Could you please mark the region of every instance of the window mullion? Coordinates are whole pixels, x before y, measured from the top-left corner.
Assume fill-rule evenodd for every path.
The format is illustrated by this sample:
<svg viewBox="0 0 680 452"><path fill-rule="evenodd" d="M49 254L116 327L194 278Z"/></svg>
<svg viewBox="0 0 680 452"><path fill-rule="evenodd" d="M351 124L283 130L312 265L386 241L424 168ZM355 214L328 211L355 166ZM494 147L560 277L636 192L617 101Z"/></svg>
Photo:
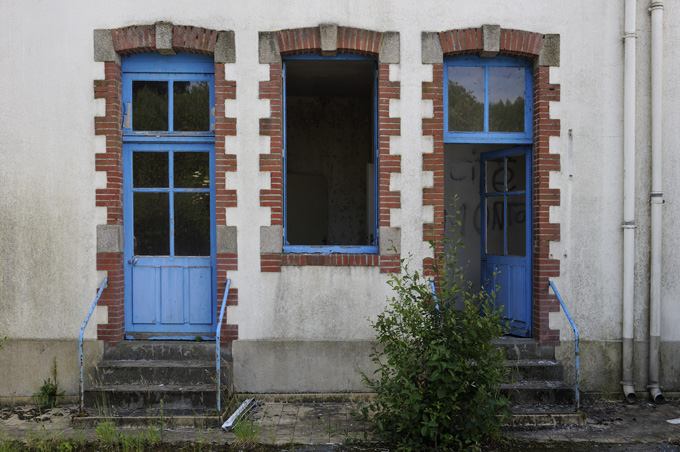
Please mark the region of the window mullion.
<svg viewBox="0 0 680 452"><path fill-rule="evenodd" d="M174 187L174 153L171 149L168 152L169 166L168 164L169 170L169 214L170 222L169 226L170 230L170 256L175 257L175 220L174 197L175 192Z"/></svg>
<svg viewBox="0 0 680 452"><path fill-rule="evenodd" d="M168 82L169 86L168 87L168 131L174 131L174 82L171 78Z"/></svg>
<svg viewBox="0 0 680 452"><path fill-rule="evenodd" d="M487 133L489 132L489 66L485 66L484 69L484 132Z"/></svg>

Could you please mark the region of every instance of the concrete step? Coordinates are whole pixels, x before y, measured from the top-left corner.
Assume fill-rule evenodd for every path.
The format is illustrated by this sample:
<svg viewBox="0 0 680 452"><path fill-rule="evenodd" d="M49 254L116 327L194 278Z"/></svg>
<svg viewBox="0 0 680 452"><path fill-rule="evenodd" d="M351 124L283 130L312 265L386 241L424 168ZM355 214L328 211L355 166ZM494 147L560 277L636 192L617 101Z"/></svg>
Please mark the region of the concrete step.
<svg viewBox="0 0 680 452"><path fill-rule="evenodd" d="M504 365L509 368L509 373L506 380L509 383L523 381L552 381L563 380L564 376L564 370L562 365L555 360L547 359L524 359L522 360L507 360Z"/></svg>
<svg viewBox="0 0 680 452"><path fill-rule="evenodd" d="M204 384L208 385L215 384L216 378L215 361L175 360L110 360L101 362L98 367L96 382L105 385L113 385L129 383L136 383L182 385L188 386Z"/></svg>
<svg viewBox="0 0 680 452"><path fill-rule="evenodd" d="M571 405L574 399L574 389L562 381L519 381L511 383L505 383L501 385L501 392L509 398L511 403L518 404Z"/></svg>
<svg viewBox="0 0 680 452"><path fill-rule="evenodd" d="M135 383L137 384L101 385L85 391L84 398L85 405L89 407L115 411L120 410L191 410L199 413L216 409L216 385L174 385L168 384L156 385Z"/></svg>
<svg viewBox="0 0 680 452"><path fill-rule="evenodd" d="M215 360L215 350L216 346L214 341L204 341L200 342L186 341L159 341L161 340L133 341L128 340L120 342L116 347L109 347L105 350L104 357L105 360L183 360L206 361ZM228 347L222 347L222 359L228 359Z"/></svg>
<svg viewBox="0 0 680 452"><path fill-rule="evenodd" d="M524 427L528 426L535 427L566 425L585 425L587 422L587 417L585 412L576 411L574 405L556 405L534 404L521 404L511 406L512 418L508 425L515 427Z"/></svg>
<svg viewBox="0 0 680 452"><path fill-rule="evenodd" d="M505 351L506 360L517 360L540 359L554 360L555 356L555 348L552 346L541 346L534 339L526 338L520 338L509 336L503 336L493 341L497 347Z"/></svg>

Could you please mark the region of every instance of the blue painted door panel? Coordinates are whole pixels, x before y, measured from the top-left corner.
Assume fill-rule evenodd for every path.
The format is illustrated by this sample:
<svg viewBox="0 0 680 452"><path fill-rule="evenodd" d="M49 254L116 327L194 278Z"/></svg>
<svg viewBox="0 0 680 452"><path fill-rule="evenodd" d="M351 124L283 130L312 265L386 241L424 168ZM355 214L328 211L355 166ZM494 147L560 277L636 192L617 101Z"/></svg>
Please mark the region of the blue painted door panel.
<svg viewBox="0 0 680 452"><path fill-rule="evenodd" d="M531 182L531 147L524 146L485 153L481 157L481 185L482 213L482 287L492 296L504 319L508 321L510 334L526 337L531 336L531 320L532 300L531 267L532 263L531 246L532 241Z"/></svg>
<svg viewBox="0 0 680 452"><path fill-rule="evenodd" d="M210 333L215 331L216 317L215 253L214 248L215 239L214 172L213 144L187 143L182 144L124 143L124 199L126 302L126 332L179 333ZM187 162L189 153L202 153L209 157L209 181L197 188L179 186L188 184L181 177L182 171L173 169L173 162ZM196 224L190 220L198 214L206 216L204 223L209 230L209 245L199 246L204 256L179 255L192 253L186 249L186 243L196 246L192 241L198 234L190 228ZM140 162L151 161L150 168L158 167L164 177L158 177L144 173L144 178L138 176L136 184L159 185L154 187L134 186L134 154L154 153L168 158L138 158ZM196 211L191 210L182 217L177 209L196 199L204 201ZM141 202L135 206L135 194L148 194L161 193L163 197L155 198L153 203ZM143 236L163 252L140 251ZM148 212L158 206L163 207L157 210L168 214L159 221L153 220ZM144 218L146 229L143 234L134 228L141 227L135 220L140 216ZM153 238L153 232L148 223L158 229L162 239ZM199 208L208 204L204 197L209 197L210 208ZM135 209L144 209L147 213L136 213Z"/></svg>

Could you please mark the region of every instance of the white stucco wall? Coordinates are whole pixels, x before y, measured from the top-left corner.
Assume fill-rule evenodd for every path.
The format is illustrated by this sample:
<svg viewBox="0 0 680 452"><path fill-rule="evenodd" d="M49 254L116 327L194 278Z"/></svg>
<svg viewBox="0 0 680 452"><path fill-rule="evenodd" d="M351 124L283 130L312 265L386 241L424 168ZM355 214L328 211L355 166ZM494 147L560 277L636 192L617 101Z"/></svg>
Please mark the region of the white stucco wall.
<svg viewBox="0 0 680 452"><path fill-rule="evenodd" d="M432 209L422 207L422 188L432 184L432 174L422 172L422 152L432 151L431 139L422 137L422 118L432 115L431 102L421 100L422 82L431 80L431 66L421 64L421 32L497 24L501 27L561 35L561 66L551 68L551 82L561 84L561 101L551 105L551 117L561 119L561 136L550 139L550 151L561 155L562 172L551 174L550 185L561 190L561 205L552 209L551 220L561 224L561 242L551 244L551 255L561 261L561 276L555 280L581 330L582 340L617 348L621 338L622 190L623 1L443 1L439 0L378 2L355 0L312 2L304 0L237 1L207 0L190 7L184 1L0 1L0 274L0 333L14 339L77 339L78 330L104 275L95 271L96 225L106 223L106 210L95 207L95 188L106 186L103 175L94 172L94 153L104 151L104 138L94 136L94 116L104 114L104 101L93 99L93 80L104 79L103 64L93 61L93 30L167 21L235 32L236 64L227 64L226 79L237 81L237 97L226 102L227 115L237 118L237 137L227 137L226 148L238 155L238 172L227 174L227 188L238 191L238 207L228 209L228 224L238 228L238 270L228 274L239 291L239 305L228 309L228 322L238 324L241 340L370 340L373 334L365 320L380 311L389 292L385 277L377 268L287 267L280 273L260 273L260 226L269 226L269 209L259 207L259 191L269 187L269 174L259 172L259 154L269 151L269 138L259 136L259 119L269 116L269 101L259 99L258 83L269 78L268 66L258 63L258 32L331 23L400 34L400 64L391 66L390 78L401 82L401 99L390 101L390 115L401 118L401 136L392 138L392 152L402 156L402 172L391 177L391 188L401 192L401 208L392 212L392 227L401 227L402 255L413 254L416 263L431 252L422 238L422 222L432 220ZM676 297L680 283L673 270L680 264L679 244L672 226L680 219L677 201L680 189L673 181L680 162L674 151L680 143L676 124L680 118L679 50L673 43L680 39L680 5L665 1L664 166L665 183L662 330L662 342L680 342L680 317ZM648 331L649 191L649 2L639 1L637 25L637 121L635 338L644 343ZM553 313L550 324L568 341L572 335L562 313ZM86 335L94 339L96 323L106 322L106 309L99 309ZM646 365L642 361L635 371L644 379ZM617 386L615 364L609 379ZM572 130L571 154L568 130Z"/></svg>

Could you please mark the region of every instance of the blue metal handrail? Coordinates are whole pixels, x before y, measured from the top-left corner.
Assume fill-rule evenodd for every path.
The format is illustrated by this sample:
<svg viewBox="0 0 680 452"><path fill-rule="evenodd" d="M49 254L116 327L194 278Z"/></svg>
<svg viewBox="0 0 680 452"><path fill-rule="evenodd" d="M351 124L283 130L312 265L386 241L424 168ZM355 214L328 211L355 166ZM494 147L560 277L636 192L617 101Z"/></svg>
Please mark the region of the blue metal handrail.
<svg viewBox="0 0 680 452"><path fill-rule="evenodd" d="M579 349L578 344L579 340L578 335L578 330L573 320L560 295L553 282L549 280L549 284L555 294L571 325L574 331L575 343L575 381L574 385L575 397L575 401L576 409L579 410L580 408L579 385L579 377L580 373L579 364Z"/></svg>
<svg viewBox="0 0 680 452"><path fill-rule="evenodd" d="M101 285L90 309L81 327L79 335L79 364L80 368L79 379L79 402L80 414L83 414L84 404L84 390L83 367L84 356L83 355L83 337L85 329L96 306L108 282L108 278L105 278Z"/></svg>
<svg viewBox="0 0 680 452"><path fill-rule="evenodd" d="M217 393L217 409L218 415L221 414L221 350L220 346L221 328L231 281L230 279L227 279L223 298L221 308L216 334L216 371Z"/></svg>

